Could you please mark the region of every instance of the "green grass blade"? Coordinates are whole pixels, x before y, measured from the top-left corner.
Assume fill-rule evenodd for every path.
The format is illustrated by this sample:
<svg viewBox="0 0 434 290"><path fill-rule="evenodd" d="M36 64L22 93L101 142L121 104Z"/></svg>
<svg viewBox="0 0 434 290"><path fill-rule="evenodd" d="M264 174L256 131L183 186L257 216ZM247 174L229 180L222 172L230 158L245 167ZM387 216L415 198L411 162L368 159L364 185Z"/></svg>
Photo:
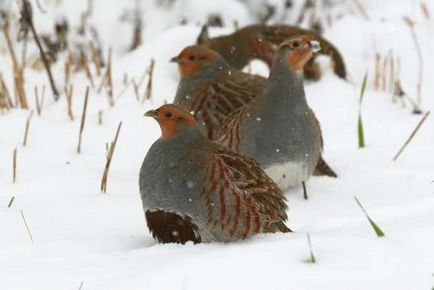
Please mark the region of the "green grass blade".
<svg viewBox="0 0 434 290"><path fill-rule="evenodd" d="M363 123L361 113L361 109L363 97L365 93L366 85L367 84L368 72L366 72L363 79L361 88L360 93L359 102L358 121L357 128L358 142L358 146L359 148L363 148L365 147L365 143L364 132Z"/></svg>
<svg viewBox="0 0 434 290"><path fill-rule="evenodd" d="M364 213L370 224L374 230L378 238L379 237L384 237L385 235L385 234L377 224L371 219L362 205L356 196L354 196L355 199L357 203L361 209L363 213Z"/></svg>
<svg viewBox="0 0 434 290"><path fill-rule="evenodd" d="M359 110L358 123L357 127L358 139L358 147L360 148L364 148L365 146L364 131L363 127L363 123L361 115L361 113Z"/></svg>
<svg viewBox="0 0 434 290"><path fill-rule="evenodd" d="M309 251L310 253L309 258L307 262L310 263L316 263L316 259L313 252L310 236L310 235L308 232L306 233L309 247Z"/></svg>
<svg viewBox="0 0 434 290"><path fill-rule="evenodd" d="M369 71L367 71L364 76L362 83L360 94L359 103L361 105L365 91L367 82L368 72Z"/></svg>

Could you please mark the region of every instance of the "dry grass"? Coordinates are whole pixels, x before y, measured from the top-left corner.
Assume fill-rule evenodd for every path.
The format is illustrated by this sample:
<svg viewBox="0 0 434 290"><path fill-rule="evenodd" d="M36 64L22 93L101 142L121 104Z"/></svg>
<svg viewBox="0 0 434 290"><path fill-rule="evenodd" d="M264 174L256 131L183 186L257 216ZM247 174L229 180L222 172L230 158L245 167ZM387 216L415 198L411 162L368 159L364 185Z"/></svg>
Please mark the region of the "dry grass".
<svg viewBox="0 0 434 290"><path fill-rule="evenodd" d="M101 192L106 193L107 191L108 174L113 157L115 149L119 136L120 131L122 126L122 122L120 122L117 128L116 134L113 142L110 144L106 158L106 161L103 174L101 181ZM106 151L108 146L106 144Z"/></svg>
<svg viewBox="0 0 434 290"><path fill-rule="evenodd" d="M83 106L83 108L81 120L79 133L79 137L77 149L77 153L80 154L81 152L82 137L85 125L86 115L88 103L89 89L89 87L86 88L84 103Z"/></svg>
<svg viewBox="0 0 434 290"><path fill-rule="evenodd" d="M418 131L429 115L431 111L427 111L421 119L415 128L407 139L405 143L404 143L396 154L393 159L393 161L396 161L402 153L407 146L412 140Z"/></svg>
<svg viewBox="0 0 434 290"><path fill-rule="evenodd" d="M30 127L30 123L33 115L33 110L32 110L29 115L26 121L25 131L24 135L23 144L24 148L27 144L28 136Z"/></svg>

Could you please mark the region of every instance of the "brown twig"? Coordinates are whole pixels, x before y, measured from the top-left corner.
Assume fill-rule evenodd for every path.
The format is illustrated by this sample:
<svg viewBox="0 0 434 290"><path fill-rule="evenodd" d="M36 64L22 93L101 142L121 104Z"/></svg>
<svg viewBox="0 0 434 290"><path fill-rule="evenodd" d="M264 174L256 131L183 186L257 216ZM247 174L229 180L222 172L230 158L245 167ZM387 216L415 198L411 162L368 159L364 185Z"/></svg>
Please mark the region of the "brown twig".
<svg viewBox="0 0 434 290"><path fill-rule="evenodd" d="M431 18L428 7L427 6L425 2L421 2L420 4L422 12L422 13L427 20L430 20Z"/></svg>
<svg viewBox="0 0 434 290"><path fill-rule="evenodd" d="M25 147L27 145L28 135L30 127L30 123L33 115L33 110L32 110L29 115L26 122L24 137L23 142L23 146Z"/></svg>
<svg viewBox="0 0 434 290"><path fill-rule="evenodd" d="M145 100L145 99L147 100L151 99L152 95L153 74L155 63L155 62L154 58L151 58L151 61L147 71L148 77L148 81L144 97L142 101L143 103Z"/></svg>
<svg viewBox="0 0 434 290"><path fill-rule="evenodd" d="M421 93L422 88L423 76L424 66L424 62L421 48L414 28L414 21L408 17L404 17L404 19L405 23L409 26L414 44L417 51L418 58L419 62L418 79L417 90L417 106L420 107L421 103L421 99L422 91Z"/></svg>
<svg viewBox="0 0 434 290"><path fill-rule="evenodd" d="M92 61L95 67L96 75L99 77L101 74L101 67L100 62L99 60L97 51L92 41L89 41L89 46L91 51L91 55Z"/></svg>
<svg viewBox="0 0 434 290"><path fill-rule="evenodd" d="M39 116L41 115L41 102L38 92L38 88L35 84L34 88L35 100L36 109L38 117Z"/></svg>
<svg viewBox="0 0 434 290"><path fill-rule="evenodd" d="M22 217L27 230L29 236L32 243L34 242L30 229L28 225L25 217L22 210L20 210L21 214Z"/></svg>
<svg viewBox="0 0 434 290"><path fill-rule="evenodd" d="M69 119L72 121L74 120L74 117L72 107L73 89L74 88L73 85L70 85L69 90L66 87L65 90L65 94L67 102L67 110Z"/></svg>
<svg viewBox="0 0 434 290"><path fill-rule="evenodd" d="M381 72L380 65L381 59L381 55L378 53L376 53L375 56L375 71L374 86L375 90L379 90L380 86Z"/></svg>
<svg viewBox="0 0 434 290"><path fill-rule="evenodd" d="M15 89L17 94L16 96L17 101L23 109L28 109L28 104L27 99L24 88L23 73L17 59L16 54L9 35L8 29L5 25L4 27L3 25L2 30L5 37L9 52L10 53L13 65L13 70Z"/></svg>
<svg viewBox="0 0 434 290"><path fill-rule="evenodd" d="M15 199L15 195L14 197L13 195L8 204L8 208L10 208L12 205Z"/></svg>
<svg viewBox="0 0 434 290"><path fill-rule="evenodd" d="M116 134L114 140L111 144L107 155L106 162L101 182L101 192L102 192L106 193L107 189L107 185L108 175L113 156L114 152L118 139L120 131L122 126L122 122L120 122L117 128Z"/></svg>
<svg viewBox="0 0 434 290"><path fill-rule="evenodd" d="M87 86L86 89L84 103L83 108L81 121L80 125L79 138L77 149L77 154L81 153L81 150L82 136L85 124L87 108L89 91L89 86Z"/></svg>
<svg viewBox="0 0 434 290"><path fill-rule="evenodd" d="M104 111L100 110L98 112L98 124L101 125L102 125L103 121L102 120L103 112Z"/></svg>
<svg viewBox="0 0 434 290"><path fill-rule="evenodd" d="M23 15L20 16L27 22L31 29L33 36L35 42L39 50L40 54L42 60L48 76L49 81L55 101L59 100L59 95L54 82L51 72L50 65L40 42L40 40L35 28L32 17L31 13L29 10L31 6L30 7L31 4L27 1L29 0L22 0L23 6Z"/></svg>
<svg viewBox="0 0 434 290"><path fill-rule="evenodd" d="M394 155L393 161L396 161L401 154L414 137L418 131L429 115L431 111L427 111L417 125L408 138L401 148L399 150L395 156Z"/></svg>
<svg viewBox="0 0 434 290"><path fill-rule="evenodd" d="M304 199L307 200L308 198L307 190L305 182L303 180L302 184L303 194Z"/></svg>
<svg viewBox="0 0 434 290"><path fill-rule="evenodd" d="M3 76L0 72L0 109L4 108L9 109L13 107L13 103L8 89L5 82L4 81Z"/></svg>
<svg viewBox="0 0 434 290"><path fill-rule="evenodd" d="M365 20L369 20L370 19L368 14L367 14L366 10L362 4L359 0L353 0L357 9L358 9L360 13L365 19Z"/></svg>
<svg viewBox="0 0 434 290"><path fill-rule="evenodd" d="M112 50L113 49L109 48L108 59L107 72L107 90L109 102L110 106L113 106L114 104L113 90L112 75Z"/></svg>
<svg viewBox="0 0 434 290"><path fill-rule="evenodd" d="M139 93L139 88L135 81L134 77L132 80L132 82L133 86L135 95L136 96L136 100L138 101L140 100Z"/></svg>
<svg viewBox="0 0 434 290"><path fill-rule="evenodd" d="M16 182L17 174L17 149L16 147L13 151L13 176L12 180L14 184Z"/></svg>
<svg viewBox="0 0 434 290"><path fill-rule="evenodd" d="M81 48L80 52L82 64L85 70L86 75L92 88L94 88L94 83L92 75L89 67L87 58L84 53L82 49Z"/></svg>

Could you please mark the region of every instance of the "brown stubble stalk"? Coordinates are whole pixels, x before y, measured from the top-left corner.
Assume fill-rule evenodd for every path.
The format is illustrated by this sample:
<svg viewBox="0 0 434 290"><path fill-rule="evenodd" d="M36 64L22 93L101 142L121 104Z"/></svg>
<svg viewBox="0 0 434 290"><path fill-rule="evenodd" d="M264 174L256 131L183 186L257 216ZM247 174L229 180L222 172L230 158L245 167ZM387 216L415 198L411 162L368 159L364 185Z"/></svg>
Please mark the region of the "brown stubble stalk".
<svg viewBox="0 0 434 290"><path fill-rule="evenodd" d="M89 41L89 45L91 53L91 58L93 63L95 67L95 71L98 78L101 74L101 69L100 62L99 60L97 51L92 41Z"/></svg>
<svg viewBox="0 0 434 290"><path fill-rule="evenodd" d="M67 102L67 113L70 120L71 121L75 120L74 119L74 117L72 107L73 92L74 88L72 84L69 87L69 91L66 87L65 90L65 94Z"/></svg>
<svg viewBox="0 0 434 290"><path fill-rule="evenodd" d="M134 78L132 78L132 82L134 91L136 98L137 101L141 100L140 99L139 92L139 88Z"/></svg>
<svg viewBox="0 0 434 290"><path fill-rule="evenodd" d="M17 57L12 43L10 38L8 28L7 26L3 26L2 29L8 47L9 53L10 53L13 65L13 71L14 81L16 93L17 103L19 103L22 109L28 109L28 104L27 99L24 88L23 73L22 69L18 63Z"/></svg>
<svg viewBox="0 0 434 290"><path fill-rule="evenodd" d="M81 119L79 135L79 139L77 149L77 154L79 154L81 153L81 149L82 137L85 125L86 116L88 101L89 90L89 86L87 86L86 89L85 97L83 107L82 115Z"/></svg>
<svg viewBox="0 0 434 290"><path fill-rule="evenodd" d="M15 195L14 197L13 195L8 204L8 208L12 208L11 207L15 199Z"/></svg>
<svg viewBox="0 0 434 290"><path fill-rule="evenodd" d="M100 110L98 112L98 124L101 125L102 125L103 121L103 112L104 111Z"/></svg>
<svg viewBox="0 0 434 290"><path fill-rule="evenodd" d="M33 115L33 110L32 110L29 115L26 121L25 131L24 133L23 146L25 147L27 145L28 135L30 127L31 120Z"/></svg>
<svg viewBox="0 0 434 290"><path fill-rule="evenodd" d="M148 80L146 88L144 97L142 101L143 102L146 100L144 99L148 100L152 98L152 94L153 78L153 74L155 63L155 62L154 58L151 58L151 61L147 71L148 76Z"/></svg>
<svg viewBox="0 0 434 290"><path fill-rule="evenodd" d="M120 122L117 128L116 134L113 142L111 142L107 155L103 175L101 181L101 192L106 193L107 191L107 187L108 175L113 156L115 149L119 136L120 131L122 126L122 122ZM107 144L106 147L107 149Z"/></svg>
<svg viewBox="0 0 434 290"><path fill-rule="evenodd" d="M6 109L9 109L13 107L14 106L10 93L6 84L4 81L2 73L0 73L0 93L3 93Z"/></svg>
<svg viewBox="0 0 434 290"><path fill-rule="evenodd" d="M414 44L415 47L417 52L419 64L418 74L417 95L417 108L420 108L421 104L422 86L423 81L424 61L421 48L414 28L415 23L412 19L408 17L404 17L404 22L409 26ZM420 110L416 109L415 108L414 113L420 113Z"/></svg>
<svg viewBox="0 0 434 290"><path fill-rule="evenodd" d="M110 106L114 106L113 86L112 77L112 50L113 49L109 48L108 56L107 75L107 83L106 81L107 88L107 92Z"/></svg>
<svg viewBox="0 0 434 290"><path fill-rule="evenodd" d="M34 25L31 12L29 11L29 7L31 7L31 4L27 1L29 0L22 0L23 8L21 17L26 21L30 28L35 42L37 46L43 63L47 74L53 95L55 101L59 100L59 94L56 88L52 75L49 62L43 49L38 35Z"/></svg>
<svg viewBox="0 0 434 290"><path fill-rule="evenodd" d="M431 18L428 7L427 6L425 2L421 2L420 4L422 12L422 13L427 20L430 20Z"/></svg>
<svg viewBox="0 0 434 290"><path fill-rule="evenodd" d="M365 8L360 0L353 0L357 9L358 9L360 13L365 19L366 20L370 20L370 18L368 14L367 13Z"/></svg>
<svg viewBox="0 0 434 290"><path fill-rule="evenodd" d="M20 210L23 221L27 230L27 232L32 243L34 242L33 237L32 235L29 227L23 212L24 211Z"/></svg>
<svg viewBox="0 0 434 290"><path fill-rule="evenodd" d="M380 87L381 71L380 67L381 57L380 53L376 53L375 56L375 73L374 84L374 88L377 92L378 91Z"/></svg>
<svg viewBox="0 0 434 290"><path fill-rule="evenodd" d="M13 153L13 158L12 175L12 182L15 183L17 178L17 148L14 148Z"/></svg>
<svg viewBox="0 0 434 290"><path fill-rule="evenodd" d="M393 161L396 161L407 146L412 140L418 131L429 115L431 111L427 111L417 125L405 142L396 154L393 159Z"/></svg>
<svg viewBox="0 0 434 290"><path fill-rule="evenodd" d="M82 49L80 51L80 55L82 63L83 66L87 77L89 81L90 85L92 89L94 88L94 84L93 77L90 70L88 62L88 60Z"/></svg>

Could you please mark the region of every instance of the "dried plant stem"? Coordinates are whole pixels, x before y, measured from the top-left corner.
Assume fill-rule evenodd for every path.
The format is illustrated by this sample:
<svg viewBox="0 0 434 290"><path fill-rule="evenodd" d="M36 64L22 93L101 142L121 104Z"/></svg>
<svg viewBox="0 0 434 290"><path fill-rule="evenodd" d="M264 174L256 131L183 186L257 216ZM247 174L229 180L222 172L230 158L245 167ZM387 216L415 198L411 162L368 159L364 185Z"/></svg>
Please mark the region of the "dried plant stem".
<svg viewBox="0 0 434 290"><path fill-rule="evenodd" d="M108 58L107 73L106 71L107 77L107 92L110 106L113 106L114 104L113 88L112 77L112 50L113 49L109 48Z"/></svg>
<svg viewBox="0 0 434 290"><path fill-rule="evenodd" d="M102 120L103 112L104 111L100 110L98 112L98 124L101 125L102 125L103 121Z"/></svg>
<svg viewBox="0 0 434 290"><path fill-rule="evenodd" d="M33 110L32 110L29 115L26 122L24 137L23 142L23 146L25 147L27 145L28 135L30 127L30 123L33 115Z"/></svg>
<svg viewBox="0 0 434 290"><path fill-rule="evenodd" d="M84 53L82 49L80 52L81 56L82 64L85 70L86 75L89 81L91 87L94 88L94 83L93 79L89 66L87 58Z"/></svg>
<svg viewBox="0 0 434 290"><path fill-rule="evenodd" d="M135 81L134 77L132 80L132 82L133 86L135 95L136 96L136 100L139 101L140 99L139 92L139 88Z"/></svg>
<svg viewBox="0 0 434 290"><path fill-rule="evenodd" d="M12 100L10 96L10 94L5 82L4 81L3 76L0 72L0 94L2 93L4 98L6 109L12 108L14 106Z"/></svg>
<svg viewBox="0 0 434 290"><path fill-rule="evenodd" d="M22 109L28 109L28 104L27 99L24 88L23 72L18 62L16 54L10 38L8 30L6 26L2 26L2 30L5 37L9 52L10 53L13 65L13 71L15 88L17 95L17 100L20 105Z"/></svg>
<svg viewBox="0 0 434 290"><path fill-rule="evenodd" d="M418 74L417 95L417 106L420 107L421 103L421 99L422 91L421 93L422 88L423 78L424 65L424 61L421 48L415 31L414 28L414 22L408 17L404 17L404 20L409 27L411 32L412 38L417 52L419 64Z"/></svg>
<svg viewBox="0 0 434 290"><path fill-rule="evenodd" d="M113 156L114 152L118 139L120 131L122 126L122 122L120 122L117 128L116 134L114 140L110 145L107 156L104 170L101 182L101 192L102 192L106 193L107 189L107 185L108 175Z"/></svg>
<svg viewBox="0 0 434 290"><path fill-rule="evenodd" d="M36 109L37 115L40 116L41 114L41 100L38 93L38 88L35 84L34 89L35 99Z"/></svg>
<svg viewBox="0 0 434 290"><path fill-rule="evenodd" d="M308 195L306 186L305 181L302 182L303 196L306 201L308 199Z"/></svg>
<svg viewBox="0 0 434 290"><path fill-rule="evenodd" d="M422 13L427 20L430 20L431 18L428 7L427 6L425 2L421 2L420 4L422 12Z"/></svg>
<svg viewBox="0 0 434 290"><path fill-rule="evenodd" d="M401 154L414 137L418 131L429 115L431 111L427 111L417 125L405 142L396 154L393 159L393 161L396 161Z"/></svg>
<svg viewBox="0 0 434 290"><path fill-rule="evenodd" d="M15 183L17 178L17 149L16 147L13 151L13 176L12 180L14 184Z"/></svg>
<svg viewBox="0 0 434 290"><path fill-rule="evenodd" d="M69 90L66 87L65 90L65 94L67 102L67 110L69 119L72 121L74 120L74 117L72 108L73 90L73 85L70 85Z"/></svg>
<svg viewBox="0 0 434 290"><path fill-rule="evenodd" d="M8 204L8 208L12 208L11 207L15 199L15 195L14 197L13 195Z"/></svg>
<svg viewBox="0 0 434 290"><path fill-rule="evenodd" d="M26 0L22 0L23 2L23 6L24 14L26 15L21 15L23 16L30 27L35 42L39 50L41 58L48 76L49 81L55 101L59 100L59 95L54 82L51 72L50 65L43 49L38 35L34 25L33 20L31 16L31 12L29 11L30 3Z"/></svg>
<svg viewBox="0 0 434 290"><path fill-rule="evenodd" d="M369 20L370 18L361 2L358 0L353 0L355 4L357 9L358 9L360 13L365 19L365 20Z"/></svg>
<svg viewBox="0 0 434 290"><path fill-rule="evenodd" d="M388 58L386 57L385 56L383 60L382 77L382 91L386 91L387 85L387 72L388 62Z"/></svg>
<svg viewBox="0 0 434 290"><path fill-rule="evenodd" d="M34 242L33 237L31 233L30 229L27 223L26 219L22 210L20 210L21 214L23 220L29 236L32 243Z"/></svg>
<svg viewBox="0 0 434 290"><path fill-rule="evenodd" d="M95 67L96 75L99 77L101 74L101 69L100 62L98 58L98 54L96 49L92 41L89 41L89 46L91 51L91 55L92 61Z"/></svg>
<svg viewBox="0 0 434 290"><path fill-rule="evenodd" d="M86 89L85 97L84 102L82 114L81 121L80 125L79 138L77 149L77 154L81 153L82 134L83 134L85 124L87 108L89 91L89 86L87 86Z"/></svg>
<svg viewBox="0 0 434 290"><path fill-rule="evenodd" d="M148 81L144 97L142 101L143 103L145 100L145 99L147 100L151 99L152 95L153 74L155 63L155 62L154 58L151 58L151 61L147 71L148 77Z"/></svg>
<svg viewBox="0 0 434 290"><path fill-rule="evenodd" d="M381 56L379 53L376 53L375 56L375 71L374 88L375 90L379 90L380 86L381 70L380 68Z"/></svg>

